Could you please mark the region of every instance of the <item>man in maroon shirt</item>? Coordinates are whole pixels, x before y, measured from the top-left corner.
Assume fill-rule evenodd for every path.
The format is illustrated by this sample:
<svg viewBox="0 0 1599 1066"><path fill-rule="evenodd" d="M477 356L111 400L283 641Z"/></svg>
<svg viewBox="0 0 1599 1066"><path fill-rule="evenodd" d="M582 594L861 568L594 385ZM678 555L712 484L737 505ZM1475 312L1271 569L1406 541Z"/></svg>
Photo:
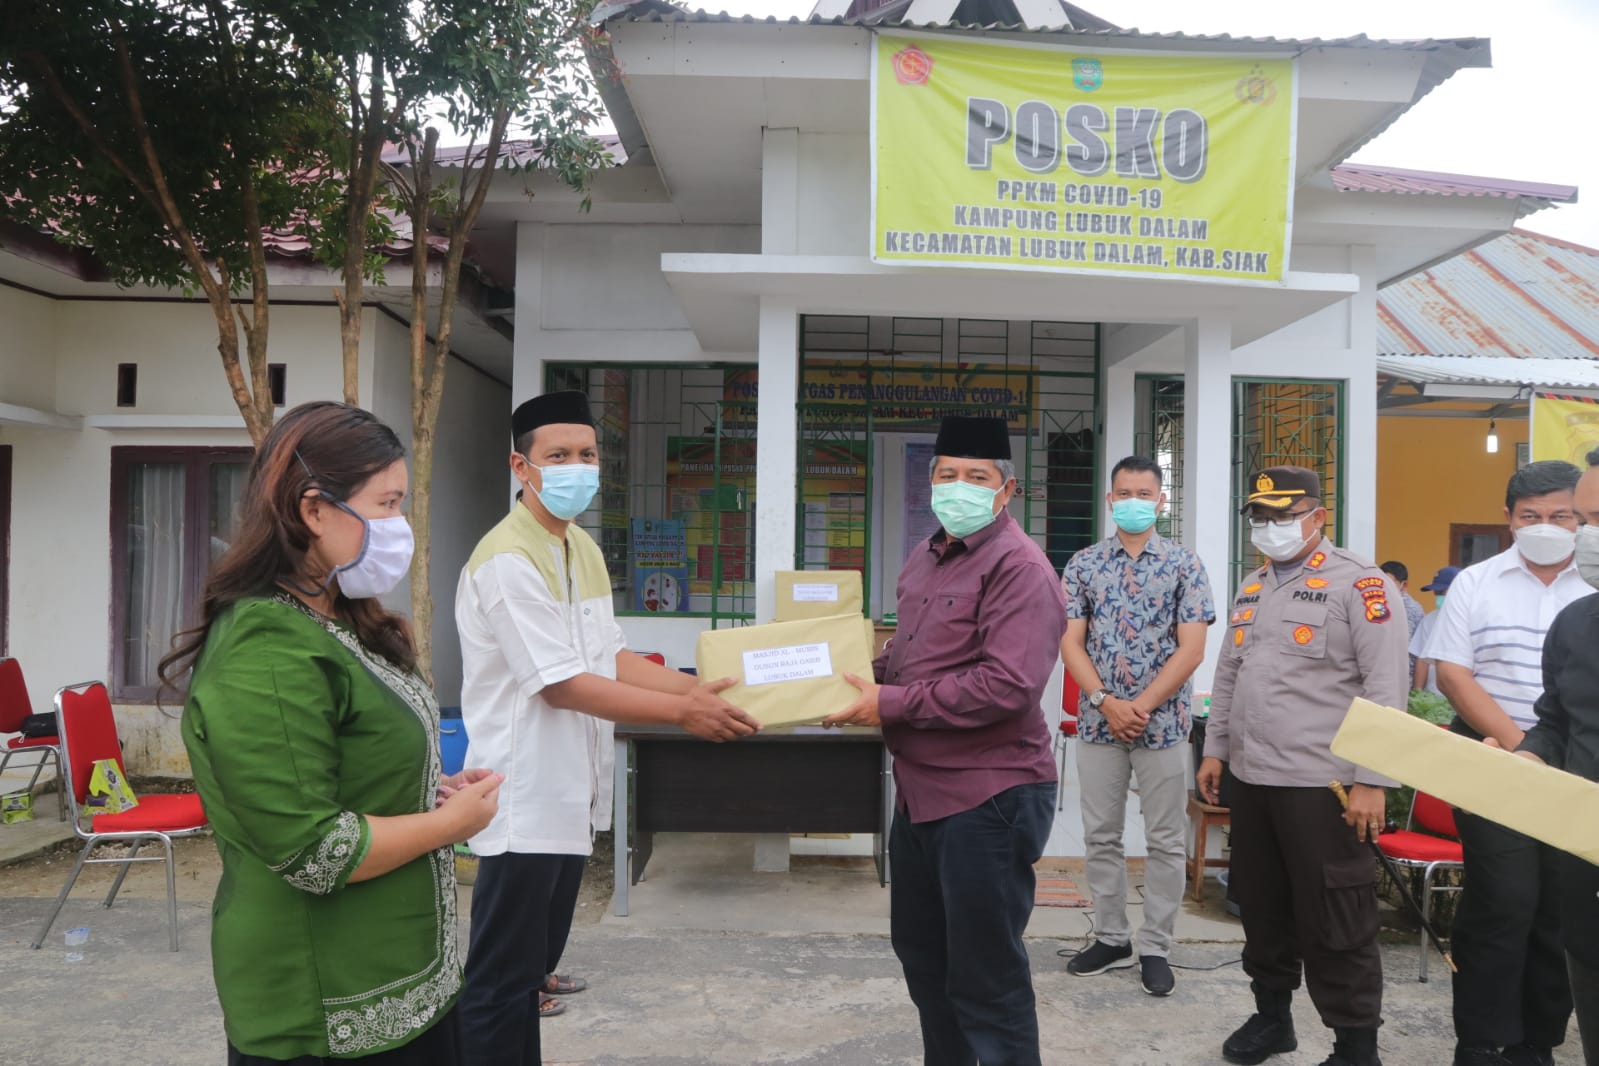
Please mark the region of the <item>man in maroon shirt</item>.
<svg viewBox="0 0 1599 1066"><path fill-rule="evenodd" d="M942 422L931 471L931 505L943 528L912 552L898 581L898 634L873 666L878 684L851 676L862 697L823 724L880 726L893 759L898 802L890 837L892 872L892 940L921 1020L927 1066L1040 1066L1039 1035L1029 959L1022 938L1034 903L1034 871L1053 822L1057 775L1041 701L1067 624L1063 594L1047 557L1004 509L1016 490L1007 425L1003 419L948 417Z"/></svg>

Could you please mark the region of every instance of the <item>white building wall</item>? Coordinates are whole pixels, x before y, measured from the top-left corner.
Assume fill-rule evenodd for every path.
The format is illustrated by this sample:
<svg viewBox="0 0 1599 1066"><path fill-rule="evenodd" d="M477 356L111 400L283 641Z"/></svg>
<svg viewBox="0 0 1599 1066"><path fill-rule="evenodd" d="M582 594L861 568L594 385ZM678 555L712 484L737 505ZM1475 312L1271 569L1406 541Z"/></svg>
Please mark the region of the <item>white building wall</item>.
<svg viewBox="0 0 1599 1066"><path fill-rule="evenodd" d="M54 302L42 296L0 285L0 382L0 402L50 411L54 401L55 379L54 362L56 318Z"/></svg>
<svg viewBox="0 0 1599 1066"><path fill-rule="evenodd" d="M213 319L206 305L125 301L54 301L0 286L0 401L86 419L82 431L33 429L0 424L0 443L13 446L9 653L21 660L35 710L48 710L57 687L82 680L109 680L111 668L110 453L114 446L250 446L220 365ZM452 606L456 574L477 538L501 515L508 389L458 360L450 366L436 452L433 577L436 601L434 644L441 703L459 702L460 669ZM331 306L277 306L272 308L269 359L287 365L287 405L341 397L342 375L336 310ZM407 327L369 309L364 316L360 379L363 402L410 441ZM142 774L188 774L176 723L152 706L119 704L116 708L131 771ZM116 407L116 365L125 361L139 364L138 405ZM400 589L391 604L408 611L408 589ZM111 418L113 429L94 424Z"/></svg>

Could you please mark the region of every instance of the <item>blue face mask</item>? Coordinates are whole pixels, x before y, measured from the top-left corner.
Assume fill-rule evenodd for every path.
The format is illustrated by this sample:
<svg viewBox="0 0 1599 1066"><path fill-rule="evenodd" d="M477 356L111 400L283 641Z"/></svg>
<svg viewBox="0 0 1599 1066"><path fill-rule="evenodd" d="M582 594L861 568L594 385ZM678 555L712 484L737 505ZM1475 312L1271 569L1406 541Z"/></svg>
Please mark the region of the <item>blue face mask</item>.
<svg viewBox="0 0 1599 1066"><path fill-rule="evenodd" d="M1143 533L1155 523L1157 514L1157 506L1154 500L1135 498L1125 498L1114 501L1112 505L1112 514L1114 522L1121 530L1134 535Z"/></svg>
<svg viewBox="0 0 1599 1066"><path fill-rule="evenodd" d="M993 522L997 516L993 506L998 490L984 488L964 481L934 483L931 489L931 509L951 538L960 539L977 532Z"/></svg>
<svg viewBox="0 0 1599 1066"><path fill-rule="evenodd" d="M1440 592L1435 594L1435 604L1437 610L1442 610L1445 604L1446 599L1446 595Z"/></svg>
<svg viewBox="0 0 1599 1066"><path fill-rule="evenodd" d="M551 515L562 521L571 521L588 509L599 487L600 481L599 466L590 464L556 464L547 466L535 466L541 473L543 488L536 493L540 502Z"/></svg>

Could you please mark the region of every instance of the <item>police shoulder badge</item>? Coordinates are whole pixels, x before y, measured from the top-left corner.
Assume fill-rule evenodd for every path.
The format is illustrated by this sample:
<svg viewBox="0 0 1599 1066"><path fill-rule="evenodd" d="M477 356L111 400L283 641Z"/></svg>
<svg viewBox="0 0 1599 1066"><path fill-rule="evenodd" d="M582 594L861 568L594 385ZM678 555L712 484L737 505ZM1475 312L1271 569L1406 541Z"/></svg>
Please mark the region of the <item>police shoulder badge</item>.
<svg viewBox="0 0 1599 1066"><path fill-rule="evenodd" d="M1259 592L1263 588L1262 584L1257 582L1248 585L1241 589L1241 593L1247 595L1251 595Z"/></svg>
<svg viewBox="0 0 1599 1066"><path fill-rule="evenodd" d="M1367 577L1357 580L1354 584L1355 588L1363 591L1371 588L1383 589L1385 584L1384 579L1380 577Z"/></svg>
<svg viewBox="0 0 1599 1066"><path fill-rule="evenodd" d="M1379 623L1386 622L1391 616L1391 612L1384 598L1376 597L1366 601L1365 608L1365 616L1368 622Z"/></svg>
<svg viewBox="0 0 1599 1066"><path fill-rule="evenodd" d="M1327 557L1325 552L1318 550L1310 556L1304 567L1309 570L1318 570L1325 564Z"/></svg>

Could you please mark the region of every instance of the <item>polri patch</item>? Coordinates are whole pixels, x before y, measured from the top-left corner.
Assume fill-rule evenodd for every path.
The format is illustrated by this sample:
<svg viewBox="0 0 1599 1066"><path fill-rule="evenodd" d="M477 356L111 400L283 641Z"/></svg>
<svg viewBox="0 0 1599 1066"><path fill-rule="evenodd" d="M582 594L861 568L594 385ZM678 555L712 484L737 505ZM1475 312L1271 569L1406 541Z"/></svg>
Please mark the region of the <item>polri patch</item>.
<svg viewBox="0 0 1599 1066"><path fill-rule="evenodd" d="M1307 625L1300 625L1294 630L1292 635L1295 643L1302 646L1310 644L1314 640L1315 634L1313 629Z"/></svg>
<svg viewBox="0 0 1599 1066"><path fill-rule="evenodd" d="M1240 590L1242 594L1247 595L1258 593L1263 587L1261 583L1256 582L1246 586Z"/></svg>
<svg viewBox="0 0 1599 1066"><path fill-rule="evenodd" d="M1313 577L1307 579L1305 583L1308 588L1315 589L1323 589L1329 586L1329 580L1321 577Z"/></svg>
<svg viewBox="0 0 1599 1066"><path fill-rule="evenodd" d="M1391 616L1391 612L1384 599L1377 598L1367 601L1365 608L1365 615L1368 622L1379 623L1386 622Z"/></svg>
<svg viewBox="0 0 1599 1066"><path fill-rule="evenodd" d="M1383 589L1385 585L1384 579L1379 577L1367 577L1358 580L1354 583L1354 587L1361 590L1374 589Z"/></svg>
<svg viewBox="0 0 1599 1066"><path fill-rule="evenodd" d="M1245 638L1245 630L1242 628L1235 628L1233 638L1233 643L1235 647L1241 646L1244 642Z"/></svg>

